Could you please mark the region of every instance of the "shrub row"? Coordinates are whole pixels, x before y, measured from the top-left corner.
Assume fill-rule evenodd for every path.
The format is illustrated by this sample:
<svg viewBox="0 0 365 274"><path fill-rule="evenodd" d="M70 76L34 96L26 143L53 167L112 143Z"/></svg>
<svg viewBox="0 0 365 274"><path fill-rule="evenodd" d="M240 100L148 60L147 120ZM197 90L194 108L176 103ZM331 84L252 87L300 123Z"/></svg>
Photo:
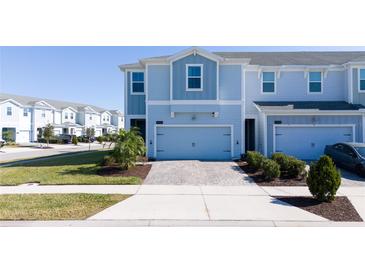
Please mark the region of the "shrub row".
<svg viewBox="0 0 365 274"><path fill-rule="evenodd" d="M249 166L255 170L256 171L262 168L265 179L270 181L275 179L276 178L280 177L280 167L275 161L268 159L261 154L261 153L253 151L248 151L246 155L246 160Z"/></svg>

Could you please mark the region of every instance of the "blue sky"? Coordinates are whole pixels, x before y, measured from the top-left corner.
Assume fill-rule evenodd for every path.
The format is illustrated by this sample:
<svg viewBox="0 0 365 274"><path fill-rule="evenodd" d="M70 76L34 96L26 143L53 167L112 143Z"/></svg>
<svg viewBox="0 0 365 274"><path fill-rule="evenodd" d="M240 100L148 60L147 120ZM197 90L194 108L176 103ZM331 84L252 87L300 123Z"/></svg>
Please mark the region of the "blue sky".
<svg viewBox="0 0 365 274"><path fill-rule="evenodd" d="M91 104L110 109L123 109L123 73L118 69L118 65L135 62L141 58L172 54L188 47L0 47L0 92L54 99ZM201 47L211 51L292 51L315 50L365 50L365 47L238 47L222 47Z"/></svg>

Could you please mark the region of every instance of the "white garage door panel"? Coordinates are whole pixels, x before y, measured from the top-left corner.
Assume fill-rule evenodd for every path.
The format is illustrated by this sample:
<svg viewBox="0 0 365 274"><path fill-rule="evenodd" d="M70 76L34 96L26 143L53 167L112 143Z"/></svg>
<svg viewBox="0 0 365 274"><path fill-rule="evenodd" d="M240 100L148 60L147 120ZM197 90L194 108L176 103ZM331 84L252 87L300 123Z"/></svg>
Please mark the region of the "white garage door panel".
<svg viewBox="0 0 365 274"><path fill-rule="evenodd" d="M30 131L28 130L20 130L17 134L16 138L16 142L19 143L26 143L30 142Z"/></svg>
<svg viewBox="0 0 365 274"><path fill-rule="evenodd" d="M157 145L156 154L157 159L165 160L172 159L188 159L211 160L226 160L231 159L231 127L186 127L157 127L156 130Z"/></svg>
<svg viewBox="0 0 365 274"><path fill-rule="evenodd" d="M275 149L276 152L282 152L286 154L291 155L304 160L313 160L317 159L324 154L324 150L325 146L340 142L350 142L354 141L353 130L352 126L331 127L333 126L320 126L310 127L306 126L300 127L287 127L276 127L276 131L274 139Z"/></svg>

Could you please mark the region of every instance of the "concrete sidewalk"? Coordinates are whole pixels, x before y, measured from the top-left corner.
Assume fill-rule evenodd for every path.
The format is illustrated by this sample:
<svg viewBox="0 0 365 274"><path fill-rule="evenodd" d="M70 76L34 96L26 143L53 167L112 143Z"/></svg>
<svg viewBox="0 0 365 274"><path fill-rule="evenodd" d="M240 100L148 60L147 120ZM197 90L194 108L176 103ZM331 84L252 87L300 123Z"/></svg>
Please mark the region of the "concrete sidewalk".
<svg viewBox="0 0 365 274"><path fill-rule="evenodd" d="M0 222L0 226L23 225L30 225L81 226L85 225L96 226L182 226L320 226L329 226L340 225L326 219L280 201L270 196L310 196L307 187L260 187L255 184L250 185L232 186L152 185L80 185L46 186L25 185L19 186L0 187L0 194L61 193L97 193L112 194L117 193L132 194L133 196L91 217L87 221L73 222ZM361 216L365 221L365 187L350 187L342 186L337 195L344 195L349 198ZM348 223L355 226L365 223ZM348 226L346 222L340 224Z"/></svg>

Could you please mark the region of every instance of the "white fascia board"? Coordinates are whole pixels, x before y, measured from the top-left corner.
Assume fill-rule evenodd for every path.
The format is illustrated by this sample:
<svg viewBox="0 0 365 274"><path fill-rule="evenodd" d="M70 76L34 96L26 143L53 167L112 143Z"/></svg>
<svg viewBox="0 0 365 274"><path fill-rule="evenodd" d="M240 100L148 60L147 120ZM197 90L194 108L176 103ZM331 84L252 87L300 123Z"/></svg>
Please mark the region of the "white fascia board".
<svg viewBox="0 0 365 274"><path fill-rule="evenodd" d="M10 102L21 107L24 107L22 104L13 99L8 99L1 101L0 104L4 104L5 103Z"/></svg>
<svg viewBox="0 0 365 274"><path fill-rule="evenodd" d="M44 104L50 108L50 109L55 110L56 110L56 108L45 101L43 100L39 101L38 101L34 103L34 106L39 107L46 107L44 106L37 106L38 103Z"/></svg>
<svg viewBox="0 0 365 274"><path fill-rule="evenodd" d="M121 71L126 72L128 70L132 70L139 69L143 70L144 68L144 66L143 65L139 63L134 63L136 64L132 64L120 65L119 68Z"/></svg>
<svg viewBox="0 0 365 274"><path fill-rule="evenodd" d="M270 115L363 115L365 112L364 110L352 110L354 111L340 110L337 111L333 110L285 110L287 111L280 110L274 111L276 110L271 110L269 111L262 111L260 112L264 113L269 116Z"/></svg>
<svg viewBox="0 0 365 274"><path fill-rule="evenodd" d="M224 58L220 56L207 51L198 47L192 47L185 50L179 52L167 58L167 61L173 62L177 60L181 59L192 54L197 54L202 56L213 61L218 62L224 61Z"/></svg>

